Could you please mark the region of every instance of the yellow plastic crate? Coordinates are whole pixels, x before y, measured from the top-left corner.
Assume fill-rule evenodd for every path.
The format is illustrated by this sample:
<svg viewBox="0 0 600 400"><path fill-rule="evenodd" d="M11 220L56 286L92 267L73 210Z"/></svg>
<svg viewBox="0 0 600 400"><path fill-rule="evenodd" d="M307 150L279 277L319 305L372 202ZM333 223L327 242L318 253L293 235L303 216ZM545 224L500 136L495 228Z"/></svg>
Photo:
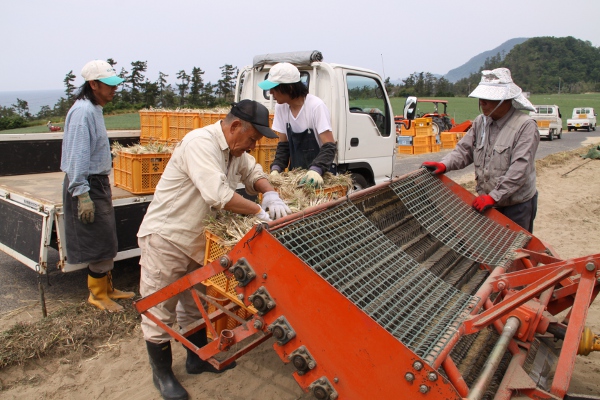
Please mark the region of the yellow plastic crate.
<svg viewBox="0 0 600 400"><path fill-rule="evenodd" d="M274 159L276 154L277 144L270 144L266 145L260 145L255 149L256 153L255 160L264 168L262 169L268 173L270 170L270 166Z"/></svg>
<svg viewBox="0 0 600 400"><path fill-rule="evenodd" d="M435 143L431 145L431 152L433 152L431 153L438 152L441 150L441 144L437 144Z"/></svg>
<svg viewBox="0 0 600 400"><path fill-rule="evenodd" d="M433 136L415 136L413 139L413 146L419 146L430 145L434 143L435 141L435 136L431 135Z"/></svg>
<svg viewBox="0 0 600 400"><path fill-rule="evenodd" d="M158 112L141 110L139 111L140 119L140 140L145 139L152 141L166 141L168 133L168 112Z"/></svg>
<svg viewBox="0 0 600 400"><path fill-rule="evenodd" d="M398 145L397 148L398 153L401 154L405 154L412 155L413 153L413 146L411 145Z"/></svg>
<svg viewBox="0 0 600 400"><path fill-rule="evenodd" d="M415 123L416 122L412 121L410 127L408 129L404 127L405 126L401 124L400 132L399 135L404 136L414 136L416 135L415 128Z"/></svg>
<svg viewBox="0 0 600 400"><path fill-rule="evenodd" d="M201 118L199 112L170 112L168 120L168 131L167 138L170 143L174 143L182 140L187 133L193 130L201 127Z"/></svg>
<svg viewBox="0 0 600 400"><path fill-rule="evenodd" d="M165 168L171 156L171 153L157 153L135 154L120 151L113 161L115 186L122 188L134 194L150 194L154 193L156 187Z"/></svg>
<svg viewBox="0 0 600 400"><path fill-rule="evenodd" d="M458 136L456 132L443 132L441 133L440 134L440 138L441 142L443 142L456 141L458 138Z"/></svg>
<svg viewBox="0 0 600 400"><path fill-rule="evenodd" d="M457 142L455 141L448 141L444 142L444 140L441 145L442 147L440 148L445 149L454 149L456 146Z"/></svg>
<svg viewBox="0 0 600 400"><path fill-rule="evenodd" d="M422 145L416 146L417 145L413 146L415 155L420 154L422 154L431 153L432 147L431 145Z"/></svg>

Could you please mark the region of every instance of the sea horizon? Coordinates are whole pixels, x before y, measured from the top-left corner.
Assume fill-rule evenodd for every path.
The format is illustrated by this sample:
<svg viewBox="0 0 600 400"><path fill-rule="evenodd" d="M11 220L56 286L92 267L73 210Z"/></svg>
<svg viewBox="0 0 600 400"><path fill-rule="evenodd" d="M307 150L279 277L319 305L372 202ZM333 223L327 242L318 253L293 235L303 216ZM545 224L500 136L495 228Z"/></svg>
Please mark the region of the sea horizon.
<svg viewBox="0 0 600 400"><path fill-rule="evenodd" d="M37 114L41 109L41 107L45 105L51 108L58 102L61 97L66 97L64 89L48 89L46 90L32 90L10 91L0 91L0 106L5 107L11 107L14 103L16 106L17 98L28 102L29 112L33 115Z"/></svg>

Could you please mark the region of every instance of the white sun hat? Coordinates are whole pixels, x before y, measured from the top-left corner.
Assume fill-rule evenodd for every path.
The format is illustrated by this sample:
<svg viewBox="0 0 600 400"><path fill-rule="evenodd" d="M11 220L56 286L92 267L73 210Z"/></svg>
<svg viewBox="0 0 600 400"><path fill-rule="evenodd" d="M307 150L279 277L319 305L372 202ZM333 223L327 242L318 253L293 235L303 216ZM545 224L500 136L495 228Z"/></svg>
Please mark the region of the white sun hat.
<svg viewBox="0 0 600 400"><path fill-rule="evenodd" d="M469 95L469 97L478 98L488 100L512 100L512 104L516 109L523 110L535 111L535 109L530 101L522 94L522 89L513 82L511 75L510 70L506 68L499 68L492 70L486 70L482 71L482 77L480 83Z"/></svg>

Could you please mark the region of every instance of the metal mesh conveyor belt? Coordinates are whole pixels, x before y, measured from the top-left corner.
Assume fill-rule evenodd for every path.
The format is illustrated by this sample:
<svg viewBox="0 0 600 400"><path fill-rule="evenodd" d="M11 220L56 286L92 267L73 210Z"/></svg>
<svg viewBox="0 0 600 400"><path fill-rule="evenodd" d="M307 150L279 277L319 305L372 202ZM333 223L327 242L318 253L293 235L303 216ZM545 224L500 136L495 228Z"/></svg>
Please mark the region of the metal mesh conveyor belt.
<svg viewBox="0 0 600 400"><path fill-rule="evenodd" d="M391 188L398 196L411 213L429 233L458 253L472 260L492 266L498 266L509 267L513 259L514 250L525 247L531 237L521 232L515 232L478 213L446 187L441 180L435 177L424 168L410 174L391 184Z"/></svg>
<svg viewBox="0 0 600 400"><path fill-rule="evenodd" d="M271 232L285 247L301 259L349 300L370 316L380 325L428 363L432 363L460 324L469 314L477 299L459 291L423 268L389 239L349 201L333 208L294 222Z"/></svg>

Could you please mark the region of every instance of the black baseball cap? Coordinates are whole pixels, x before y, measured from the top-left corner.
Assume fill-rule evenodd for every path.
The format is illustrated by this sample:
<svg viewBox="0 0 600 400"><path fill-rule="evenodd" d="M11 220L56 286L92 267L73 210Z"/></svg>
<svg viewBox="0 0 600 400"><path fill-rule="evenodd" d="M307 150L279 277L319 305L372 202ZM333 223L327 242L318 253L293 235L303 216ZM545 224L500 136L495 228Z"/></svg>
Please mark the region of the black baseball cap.
<svg viewBox="0 0 600 400"><path fill-rule="evenodd" d="M239 118L252 124L255 129L264 136L268 138L278 138L278 136L269 126L269 111L264 105L252 100L246 99L233 104L230 113Z"/></svg>

